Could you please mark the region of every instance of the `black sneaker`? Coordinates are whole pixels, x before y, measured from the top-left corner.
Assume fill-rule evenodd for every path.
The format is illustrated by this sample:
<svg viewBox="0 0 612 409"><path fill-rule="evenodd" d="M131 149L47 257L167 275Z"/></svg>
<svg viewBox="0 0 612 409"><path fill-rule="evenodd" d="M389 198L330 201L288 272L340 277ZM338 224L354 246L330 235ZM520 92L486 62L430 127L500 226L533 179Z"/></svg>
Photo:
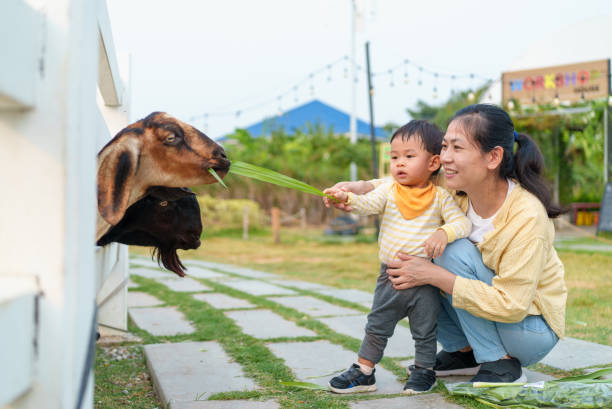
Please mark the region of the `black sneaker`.
<svg viewBox="0 0 612 409"><path fill-rule="evenodd" d="M376 391L377 388L375 384L374 368L371 375L365 375L360 369L359 364L353 364L349 369L342 374L331 379L328 385L329 389L333 392L341 394L346 394Z"/></svg>
<svg viewBox="0 0 612 409"><path fill-rule="evenodd" d="M434 387L436 383L436 376L434 371L424 368L418 367L414 365L409 366L410 372L410 376L404 387L403 394L416 394L430 391Z"/></svg>
<svg viewBox="0 0 612 409"><path fill-rule="evenodd" d="M508 359L503 359L491 362L483 362L480 369L474 378L471 379L471 382L503 383L526 382L526 377L522 370L520 362L515 358Z"/></svg>
<svg viewBox="0 0 612 409"><path fill-rule="evenodd" d="M480 369L480 365L476 361L472 350L465 352L455 351L457 352L447 352L443 350L437 354L434 369L436 376L440 377L458 375L476 375Z"/></svg>

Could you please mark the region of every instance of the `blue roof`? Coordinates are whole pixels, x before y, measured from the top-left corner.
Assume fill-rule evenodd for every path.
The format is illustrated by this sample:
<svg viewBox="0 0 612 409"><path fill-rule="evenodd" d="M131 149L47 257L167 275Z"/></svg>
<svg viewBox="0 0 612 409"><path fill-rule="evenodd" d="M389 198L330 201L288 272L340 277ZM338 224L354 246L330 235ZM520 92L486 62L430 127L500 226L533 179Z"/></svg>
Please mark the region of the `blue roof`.
<svg viewBox="0 0 612 409"><path fill-rule="evenodd" d="M297 130L306 131L308 124L323 126L325 130L332 128L334 133L341 134L348 134L350 131L350 116L346 113L328 105L318 100L317 99L287 111L280 116L271 117L259 122L245 128L253 137L266 136L270 135L271 131L284 128L285 132L290 135L294 134ZM357 134L370 137L370 124L357 118ZM381 127L374 127L376 139L386 139L388 136L386 131ZM221 141L226 139L227 135L220 139Z"/></svg>

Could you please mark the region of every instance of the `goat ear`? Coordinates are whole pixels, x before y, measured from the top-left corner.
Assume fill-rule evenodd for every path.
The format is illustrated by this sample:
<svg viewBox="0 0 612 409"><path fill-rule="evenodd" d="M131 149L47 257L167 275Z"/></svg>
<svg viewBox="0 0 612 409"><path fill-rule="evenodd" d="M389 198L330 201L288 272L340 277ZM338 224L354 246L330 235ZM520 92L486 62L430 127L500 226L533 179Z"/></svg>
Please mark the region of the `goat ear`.
<svg viewBox="0 0 612 409"><path fill-rule="evenodd" d="M172 188L160 186L153 186L147 189L146 194L160 200L171 201L175 201L182 198L196 195L188 188Z"/></svg>
<svg viewBox="0 0 612 409"><path fill-rule="evenodd" d="M135 182L135 175L138 168L138 164L142 143L139 139L134 136L127 135L115 143L110 145L100 153L98 171L97 175L98 199L98 210L103 219L112 225L116 225L123 217L128 206L129 199Z"/></svg>

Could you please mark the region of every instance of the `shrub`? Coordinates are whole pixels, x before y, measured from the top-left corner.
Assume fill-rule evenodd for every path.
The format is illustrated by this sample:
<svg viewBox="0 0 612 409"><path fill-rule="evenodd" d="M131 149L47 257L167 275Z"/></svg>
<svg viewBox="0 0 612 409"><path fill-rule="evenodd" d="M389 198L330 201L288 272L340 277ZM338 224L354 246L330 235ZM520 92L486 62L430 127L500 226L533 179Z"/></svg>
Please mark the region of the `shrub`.
<svg viewBox="0 0 612 409"><path fill-rule="evenodd" d="M245 206L247 209L249 220L249 227L261 227L265 220L265 215L257 202L245 199L220 199L212 197L208 195L199 195L197 199L199 203L204 226L222 227L235 227L242 226Z"/></svg>

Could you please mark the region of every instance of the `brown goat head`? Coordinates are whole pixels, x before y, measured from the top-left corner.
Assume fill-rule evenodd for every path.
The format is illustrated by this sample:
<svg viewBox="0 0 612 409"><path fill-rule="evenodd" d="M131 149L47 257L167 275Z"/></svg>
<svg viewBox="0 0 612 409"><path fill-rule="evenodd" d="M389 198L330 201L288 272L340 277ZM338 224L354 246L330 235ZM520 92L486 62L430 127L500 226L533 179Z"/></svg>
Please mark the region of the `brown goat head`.
<svg viewBox="0 0 612 409"><path fill-rule="evenodd" d="M118 133L98 154L98 208L100 216L110 225L116 225L123 217L127 208L145 195L146 189L153 186L180 187L215 183L216 179L207 170L213 168L221 178L227 174L230 164L222 147L196 128L162 112L154 112L145 118L130 125ZM97 238L107 230L109 226L101 226L99 222Z"/></svg>

